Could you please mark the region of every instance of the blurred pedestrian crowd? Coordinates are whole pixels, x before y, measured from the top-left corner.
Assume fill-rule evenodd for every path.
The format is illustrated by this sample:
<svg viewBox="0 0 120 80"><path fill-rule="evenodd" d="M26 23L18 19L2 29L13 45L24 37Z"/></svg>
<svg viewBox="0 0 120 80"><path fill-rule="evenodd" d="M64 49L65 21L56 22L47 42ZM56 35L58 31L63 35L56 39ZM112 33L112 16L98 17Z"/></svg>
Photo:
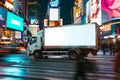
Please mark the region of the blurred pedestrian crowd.
<svg viewBox="0 0 120 80"><path fill-rule="evenodd" d="M114 47L114 51L115 55L114 60L114 68L115 76L115 80L120 80L120 42L119 42L115 44Z"/></svg>
<svg viewBox="0 0 120 80"><path fill-rule="evenodd" d="M92 61L87 59L87 58L81 56L78 60L77 58L77 71L75 72L77 72L74 80L88 80L86 74L87 73L95 73L96 74L98 70L97 65L96 66L95 62ZM115 75L114 80L120 80L120 43L118 42L114 44L109 44L105 45L107 44L102 44L101 47L101 51L103 51L103 56L106 55L107 52L110 53L111 57L112 55L114 59L113 62L114 60L113 65L110 66L113 66L113 71L114 69ZM90 56L91 58L91 55Z"/></svg>
<svg viewBox="0 0 120 80"><path fill-rule="evenodd" d="M110 55L114 55L115 54L114 47L116 45L112 44L107 44L103 43L102 45L101 43L101 49L104 55L106 55L107 52L111 53L110 54Z"/></svg>

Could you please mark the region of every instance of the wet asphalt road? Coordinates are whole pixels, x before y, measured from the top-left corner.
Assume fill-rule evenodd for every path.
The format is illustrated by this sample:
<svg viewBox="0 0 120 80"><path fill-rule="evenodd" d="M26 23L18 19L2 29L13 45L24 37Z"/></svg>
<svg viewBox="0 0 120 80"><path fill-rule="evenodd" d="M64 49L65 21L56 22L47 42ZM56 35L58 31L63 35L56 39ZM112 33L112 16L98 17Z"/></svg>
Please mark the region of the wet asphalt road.
<svg viewBox="0 0 120 80"><path fill-rule="evenodd" d="M44 59L36 60L31 57L28 56L24 53L16 54L15 52L14 54L10 53L12 54L7 54L3 56L3 54L0 58L0 80L73 80L74 76L75 78L76 70L76 61L64 59L65 58L59 59ZM95 73L86 73L87 77L88 80L114 80L115 73L113 71L113 61L112 61L114 56L105 55L107 56L105 56L101 55L97 55L99 56L95 56L87 59L93 60L92 61L97 65L98 69L99 70Z"/></svg>
<svg viewBox="0 0 120 80"><path fill-rule="evenodd" d="M0 60L0 80L73 80L73 79L75 75L76 69L76 65L75 61L62 59L44 59L36 60L30 57L25 54L17 54L13 53L15 54L7 54L1 57Z"/></svg>

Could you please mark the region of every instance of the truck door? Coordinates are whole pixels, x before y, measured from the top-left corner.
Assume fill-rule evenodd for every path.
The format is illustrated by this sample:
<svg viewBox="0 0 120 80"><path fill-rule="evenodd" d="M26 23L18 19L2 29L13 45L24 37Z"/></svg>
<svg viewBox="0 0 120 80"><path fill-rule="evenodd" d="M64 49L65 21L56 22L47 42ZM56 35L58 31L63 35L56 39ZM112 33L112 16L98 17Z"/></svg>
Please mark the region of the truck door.
<svg viewBox="0 0 120 80"><path fill-rule="evenodd" d="M29 54L31 54L36 50L37 44L37 37L33 37L29 40L31 41L28 43L27 51L29 51L28 55Z"/></svg>

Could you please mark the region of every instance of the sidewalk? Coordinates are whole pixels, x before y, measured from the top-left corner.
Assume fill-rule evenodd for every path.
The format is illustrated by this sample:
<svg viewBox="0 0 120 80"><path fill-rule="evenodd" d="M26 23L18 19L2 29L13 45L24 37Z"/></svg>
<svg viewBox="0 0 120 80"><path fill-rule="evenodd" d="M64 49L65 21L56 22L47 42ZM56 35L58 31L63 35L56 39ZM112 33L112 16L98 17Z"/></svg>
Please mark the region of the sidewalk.
<svg viewBox="0 0 120 80"><path fill-rule="evenodd" d="M111 55L110 52L106 52L104 55L103 53L100 49L97 53L97 56L114 56L113 54Z"/></svg>
<svg viewBox="0 0 120 80"><path fill-rule="evenodd" d="M110 55L110 52L106 52L105 56L102 51L100 51L96 53L98 54L96 55L91 57L87 57L85 58L95 61L93 60L97 61L95 60L100 60L105 58L107 60L114 61L114 59L115 55Z"/></svg>

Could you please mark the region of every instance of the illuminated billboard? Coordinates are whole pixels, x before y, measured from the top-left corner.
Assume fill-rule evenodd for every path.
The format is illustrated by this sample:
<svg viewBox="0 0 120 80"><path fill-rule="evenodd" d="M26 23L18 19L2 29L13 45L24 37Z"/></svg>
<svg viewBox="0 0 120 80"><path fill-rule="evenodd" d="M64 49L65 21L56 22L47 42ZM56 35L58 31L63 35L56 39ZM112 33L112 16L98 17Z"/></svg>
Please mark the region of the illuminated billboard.
<svg viewBox="0 0 120 80"><path fill-rule="evenodd" d="M15 31L15 38L17 39L21 39L21 32L17 31Z"/></svg>
<svg viewBox="0 0 120 80"><path fill-rule="evenodd" d="M120 17L120 3L119 5L120 0L101 0L102 12L102 21L103 23L109 21L113 19L111 18L115 18Z"/></svg>
<svg viewBox="0 0 120 80"><path fill-rule="evenodd" d="M6 19L7 12L6 9L5 9L1 7L0 8L0 27L5 27Z"/></svg>
<svg viewBox="0 0 120 80"><path fill-rule="evenodd" d="M7 15L6 27L12 29L20 31L23 31L24 22L23 18L20 17L10 12L8 12Z"/></svg>
<svg viewBox="0 0 120 80"><path fill-rule="evenodd" d="M76 0L75 5L76 5L75 10L75 20L81 16L82 14L82 9L83 5L82 4L82 0Z"/></svg>
<svg viewBox="0 0 120 80"><path fill-rule="evenodd" d="M59 3L59 0L51 0L50 3L50 7L58 7Z"/></svg>
<svg viewBox="0 0 120 80"><path fill-rule="evenodd" d="M87 1L86 6L86 23L90 23L90 1Z"/></svg>
<svg viewBox="0 0 120 80"><path fill-rule="evenodd" d="M50 8L49 20L52 21L58 21L59 19L59 9L57 8Z"/></svg>
<svg viewBox="0 0 120 80"><path fill-rule="evenodd" d="M39 24L38 19L36 18L31 18L30 20L30 24Z"/></svg>
<svg viewBox="0 0 120 80"><path fill-rule="evenodd" d="M14 0L5 0L5 4L2 5L10 10L14 10L14 5L13 4Z"/></svg>
<svg viewBox="0 0 120 80"><path fill-rule="evenodd" d="M59 22L57 21L49 21L49 26L51 27L55 27L59 25Z"/></svg>
<svg viewBox="0 0 120 80"><path fill-rule="evenodd" d="M32 34L32 36L36 36L38 31L39 31L39 25L29 25L30 29L30 31Z"/></svg>
<svg viewBox="0 0 120 80"><path fill-rule="evenodd" d="M102 24L102 20L101 17L102 19L101 10L101 0L90 0L90 4L91 10L90 8L91 13L90 11L91 14L90 17L91 15L90 19L90 23L95 22L100 25Z"/></svg>

